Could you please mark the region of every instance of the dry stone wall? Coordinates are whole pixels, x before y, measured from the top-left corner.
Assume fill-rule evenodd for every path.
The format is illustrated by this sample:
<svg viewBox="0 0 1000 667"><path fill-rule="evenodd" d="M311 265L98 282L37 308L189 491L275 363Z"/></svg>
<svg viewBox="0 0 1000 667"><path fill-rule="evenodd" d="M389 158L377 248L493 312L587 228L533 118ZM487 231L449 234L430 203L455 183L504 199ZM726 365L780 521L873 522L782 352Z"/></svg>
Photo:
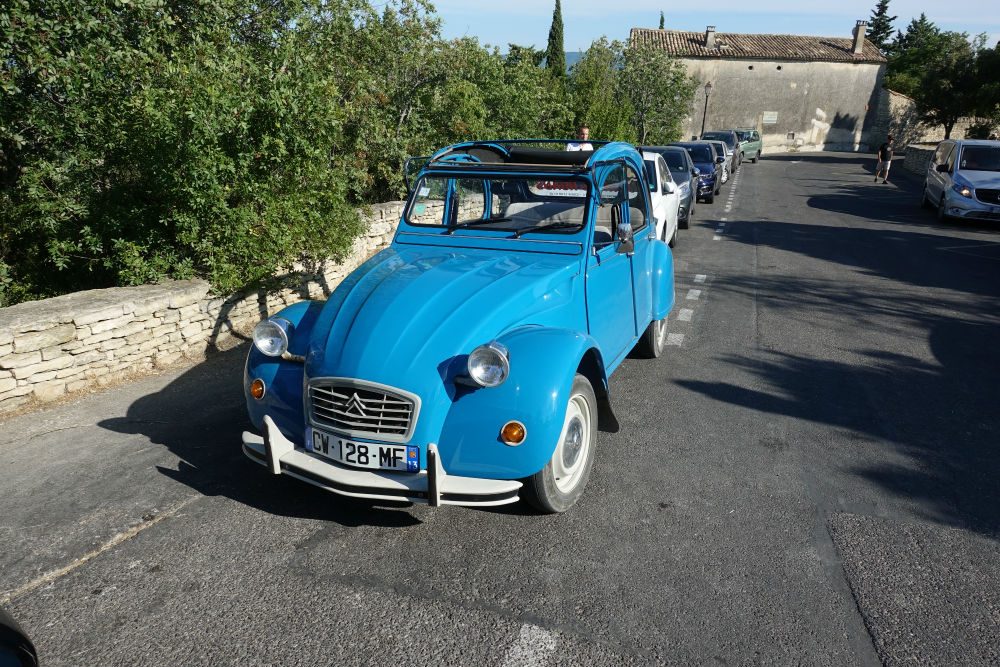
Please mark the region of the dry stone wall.
<svg viewBox="0 0 1000 667"><path fill-rule="evenodd" d="M176 281L155 285L85 291L0 309L0 414L18 409L32 402L49 402L65 395L108 384L178 363L185 359L199 359L211 351L235 346L257 322L289 304L308 298L325 298L350 271L391 242L405 202L389 202L368 207L362 214L367 223L366 232L356 240L350 254L341 262L325 262L315 266L298 266L266 288L224 296L210 294L210 285L203 280Z"/></svg>
<svg viewBox="0 0 1000 667"><path fill-rule="evenodd" d="M936 146L928 146L908 145L906 149L903 165L905 169L922 177L926 174L928 164L936 149Z"/></svg>

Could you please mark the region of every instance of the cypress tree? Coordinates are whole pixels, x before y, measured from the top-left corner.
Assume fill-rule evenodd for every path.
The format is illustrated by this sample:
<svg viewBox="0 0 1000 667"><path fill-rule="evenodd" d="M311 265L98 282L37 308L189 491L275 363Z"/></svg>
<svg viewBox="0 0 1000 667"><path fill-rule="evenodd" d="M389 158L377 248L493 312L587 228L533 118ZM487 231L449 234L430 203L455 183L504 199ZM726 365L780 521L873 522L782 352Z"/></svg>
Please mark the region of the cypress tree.
<svg viewBox="0 0 1000 667"><path fill-rule="evenodd" d="M552 21L548 38L548 42L546 54L546 68L562 79L566 76L566 61L564 48L563 25L560 0L556 0Z"/></svg>
<svg viewBox="0 0 1000 667"><path fill-rule="evenodd" d="M897 16L889 16L888 13L889 0L879 0L874 10L870 19L866 37L882 51L885 52L890 44L890 39L893 34L893 29L892 25Z"/></svg>
<svg viewBox="0 0 1000 667"><path fill-rule="evenodd" d="M661 9L659 23L659 29L661 30L665 29L665 18L664 13Z"/></svg>

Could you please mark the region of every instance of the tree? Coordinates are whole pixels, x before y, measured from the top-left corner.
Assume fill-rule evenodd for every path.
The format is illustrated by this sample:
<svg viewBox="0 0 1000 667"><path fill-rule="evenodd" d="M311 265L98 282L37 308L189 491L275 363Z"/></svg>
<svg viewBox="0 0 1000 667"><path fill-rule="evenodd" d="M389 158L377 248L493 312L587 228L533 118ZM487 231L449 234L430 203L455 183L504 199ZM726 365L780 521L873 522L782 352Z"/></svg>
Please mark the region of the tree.
<svg viewBox="0 0 1000 667"><path fill-rule="evenodd" d="M661 9L659 21L659 29L661 30L665 29L665 18L664 13Z"/></svg>
<svg viewBox="0 0 1000 667"><path fill-rule="evenodd" d="M905 32L899 31L888 49L888 62L886 84L890 89L912 97L917 94L926 71L939 57L946 45L941 30L922 13L918 19L912 19Z"/></svg>
<svg viewBox="0 0 1000 667"><path fill-rule="evenodd" d="M634 142L637 137L632 125L633 109L628 98L619 94L623 87L620 82L621 72L624 65L624 46L620 41L609 42L605 36L592 43L572 69L569 76L569 83L572 94L572 106L577 125L587 123L594 139Z"/></svg>
<svg viewBox="0 0 1000 667"><path fill-rule="evenodd" d="M525 61L536 67L540 67L546 59L546 51L532 46L523 46L510 43L508 46L508 54L505 60L509 63L515 63Z"/></svg>
<svg viewBox="0 0 1000 667"><path fill-rule="evenodd" d="M881 51L885 52L889 46L891 38L893 34L893 23L898 16L888 16L889 0L878 0L877 4L871 15L867 32L867 38L878 47Z"/></svg>
<svg viewBox="0 0 1000 667"><path fill-rule="evenodd" d="M980 101L979 97L977 59L985 44L986 35L980 35L971 44L966 33L947 32L941 35L942 52L928 67L915 94L917 109L925 123L944 126L946 140L958 119L973 112Z"/></svg>
<svg viewBox="0 0 1000 667"><path fill-rule="evenodd" d="M697 84L696 80L688 74L684 65L671 58L661 49L646 45L632 45L624 51L624 65L619 77L620 87L633 106L633 121L637 142L641 144L676 141L680 135L682 121L689 112Z"/></svg>
<svg viewBox="0 0 1000 667"><path fill-rule="evenodd" d="M563 23L560 0L556 0L552 21L550 28L546 53L546 68L557 77L563 79L566 75L566 63L563 32Z"/></svg>

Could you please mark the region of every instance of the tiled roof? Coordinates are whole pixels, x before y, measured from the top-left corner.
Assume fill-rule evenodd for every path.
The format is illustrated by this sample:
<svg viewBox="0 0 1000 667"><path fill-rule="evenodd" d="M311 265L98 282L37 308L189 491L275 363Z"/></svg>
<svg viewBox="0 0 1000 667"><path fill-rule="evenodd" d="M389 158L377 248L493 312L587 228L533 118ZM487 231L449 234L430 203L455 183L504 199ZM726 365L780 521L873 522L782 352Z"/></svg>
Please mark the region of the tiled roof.
<svg viewBox="0 0 1000 667"><path fill-rule="evenodd" d="M866 39L861 54L855 55L853 51L853 39L849 38L757 34L715 33L715 49L705 48L705 33L637 28L632 28L629 43L657 46L664 49L672 56L715 58L741 58L807 61L870 62L881 63L887 61L875 45Z"/></svg>

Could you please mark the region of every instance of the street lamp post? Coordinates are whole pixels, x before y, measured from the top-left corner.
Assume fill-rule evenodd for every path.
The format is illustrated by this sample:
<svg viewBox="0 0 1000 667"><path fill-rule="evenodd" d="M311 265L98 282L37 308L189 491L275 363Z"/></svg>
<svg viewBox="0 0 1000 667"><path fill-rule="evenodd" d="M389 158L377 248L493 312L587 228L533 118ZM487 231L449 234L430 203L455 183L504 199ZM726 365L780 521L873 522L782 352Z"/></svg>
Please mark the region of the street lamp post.
<svg viewBox="0 0 1000 667"><path fill-rule="evenodd" d="M710 95L713 87L710 81L705 84L704 88L705 92L705 99L703 115L703 119L701 129L701 133L700 137L704 135L706 122L707 118L707 108Z"/></svg>

